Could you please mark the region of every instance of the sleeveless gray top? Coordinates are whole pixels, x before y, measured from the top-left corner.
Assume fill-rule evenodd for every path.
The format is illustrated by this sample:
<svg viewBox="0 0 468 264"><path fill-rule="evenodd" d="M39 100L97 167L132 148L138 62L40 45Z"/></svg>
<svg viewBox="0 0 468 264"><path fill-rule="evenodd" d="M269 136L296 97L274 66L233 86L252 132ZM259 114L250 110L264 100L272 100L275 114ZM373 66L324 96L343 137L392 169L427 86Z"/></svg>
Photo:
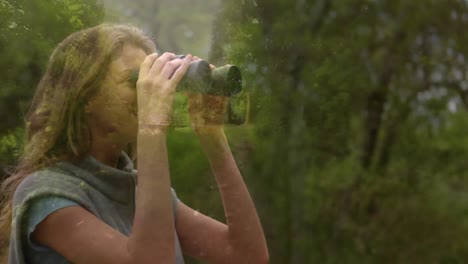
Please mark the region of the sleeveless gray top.
<svg viewBox="0 0 468 264"><path fill-rule="evenodd" d="M131 231L135 211L136 172L129 157L122 151L117 168L110 167L89 156L78 162L60 162L52 166L33 173L25 178L16 189L13 200L13 217L9 259L9 264L71 263L52 249L34 244L29 238L36 225L40 223L47 215L61 208L72 205L80 205L106 223L123 234L128 236ZM184 262L179 242L176 234L176 258L175 263L180 264ZM174 202L174 214L177 200L174 190L172 190Z"/></svg>

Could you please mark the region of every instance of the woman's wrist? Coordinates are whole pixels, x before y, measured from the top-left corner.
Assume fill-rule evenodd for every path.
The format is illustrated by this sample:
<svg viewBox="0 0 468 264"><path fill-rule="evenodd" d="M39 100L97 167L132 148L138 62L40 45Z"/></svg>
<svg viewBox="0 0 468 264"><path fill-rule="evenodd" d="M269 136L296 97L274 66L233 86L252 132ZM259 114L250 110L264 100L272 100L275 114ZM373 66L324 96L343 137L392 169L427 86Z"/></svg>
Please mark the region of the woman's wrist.
<svg viewBox="0 0 468 264"><path fill-rule="evenodd" d="M198 138L201 146L204 151L210 159L214 157L219 158L223 156L226 152L230 152L228 141L225 135L223 130L215 129L211 129L209 130L205 130L202 132L197 133Z"/></svg>
<svg viewBox="0 0 468 264"><path fill-rule="evenodd" d="M159 135L165 135L167 130L168 124L164 125L160 124L156 124L140 123L138 126L138 134L141 135L152 135L150 136Z"/></svg>
<svg viewBox="0 0 468 264"><path fill-rule="evenodd" d="M150 111L141 109L138 114L138 130L139 134L152 135L161 134L165 134L170 124L170 115L163 112Z"/></svg>

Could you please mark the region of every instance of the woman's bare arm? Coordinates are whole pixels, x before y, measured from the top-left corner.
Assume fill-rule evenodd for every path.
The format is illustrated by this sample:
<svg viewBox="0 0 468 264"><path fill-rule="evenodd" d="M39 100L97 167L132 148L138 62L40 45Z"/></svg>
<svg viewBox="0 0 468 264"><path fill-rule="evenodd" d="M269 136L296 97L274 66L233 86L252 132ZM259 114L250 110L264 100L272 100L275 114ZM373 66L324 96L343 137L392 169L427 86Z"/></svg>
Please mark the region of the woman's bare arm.
<svg viewBox="0 0 468 264"><path fill-rule="evenodd" d="M96 264L100 263L105 264L109 263L122 264L128 264L135 263L132 259L129 253L127 244L128 238L114 229L80 206L71 206L56 211L45 218L36 228L32 234L32 238L36 243L47 246L53 249L71 262L79 264L82 263Z"/></svg>
<svg viewBox="0 0 468 264"><path fill-rule="evenodd" d="M180 203L177 211L177 230L182 247L186 254L215 263L269 263L267 247L263 231L255 208L248 191L233 157L222 128L213 133L199 135L202 146L209 160L220 191L224 206L227 225L221 223L195 211Z"/></svg>
<svg viewBox="0 0 468 264"><path fill-rule="evenodd" d="M160 260L160 263L174 263L175 257L175 232L172 199L170 187L170 180L168 158L166 146L166 135L162 132L153 135L143 134L139 134L138 139L138 184L136 200L135 216L132 231L128 243L128 249L133 258L139 263L155 263L155 260Z"/></svg>
<svg viewBox="0 0 468 264"><path fill-rule="evenodd" d="M33 233L33 238L35 242L52 248L73 263L101 264L110 263L124 264L137 263L158 263L174 263L175 257L175 232L173 214L172 199L170 191L169 174L165 137L164 133L155 135L139 135L139 151L138 155L142 157L139 164L139 186L137 191L136 210L132 232L128 238L103 222L80 206L72 206L61 209L51 214L41 222Z"/></svg>

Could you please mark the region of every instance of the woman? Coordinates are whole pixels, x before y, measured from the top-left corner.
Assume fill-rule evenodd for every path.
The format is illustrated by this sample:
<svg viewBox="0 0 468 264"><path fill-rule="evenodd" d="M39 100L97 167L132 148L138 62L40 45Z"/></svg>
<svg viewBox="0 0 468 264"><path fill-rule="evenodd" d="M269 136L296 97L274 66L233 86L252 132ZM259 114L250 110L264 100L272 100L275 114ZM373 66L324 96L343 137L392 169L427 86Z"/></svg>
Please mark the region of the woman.
<svg viewBox="0 0 468 264"><path fill-rule="evenodd" d="M39 85L27 118L27 142L16 173L2 185L10 193L8 203L1 216L6 229L12 220L9 263L183 263L182 253L213 263L268 263L268 255L264 235L254 206L230 151L221 123L225 107L225 98L202 95L189 95L189 110L192 126L210 163L218 184L225 210L227 224L221 223L195 211L179 201L171 188L166 145L166 131L169 123L175 89L192 61L198 59L189 54L183 59L178 59L172 53L156 54L153 42L134 27L106 24L75 33L65 39L52 54L47 70ZM133 169L132 162L124 151L136 142L138 173ZM132 71L139 69L139 78L135 88L130 81Z"/></svg>

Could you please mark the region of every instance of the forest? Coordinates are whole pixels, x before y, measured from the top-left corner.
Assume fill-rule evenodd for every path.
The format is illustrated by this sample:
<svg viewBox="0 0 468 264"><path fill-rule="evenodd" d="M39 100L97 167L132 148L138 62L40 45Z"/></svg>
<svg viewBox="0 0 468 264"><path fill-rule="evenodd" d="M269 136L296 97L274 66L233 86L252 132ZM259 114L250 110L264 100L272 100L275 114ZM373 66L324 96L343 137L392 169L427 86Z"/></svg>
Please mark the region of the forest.
<svg viewBox="0 0 468 264"><path fill-rule="evenodd" d="M468 33L468 0L217 0L194 1L186 0L40 0L0 0L0 180L6 178L21 154L24 134L24 116L53 48L70 33L102 23L125 23L140 27L154 39L159 50L182 54L193 53L215 65L236 64L242 71L244 91L229 100L225 129L237 162L254 201L264 229L272 263L286 264L307 263L436 263L445 264L468 263ZM218 190L207 160L187 123L184 97L176 97L176 114L178 118L167 137L172 184L180 199L193 208L223 222L224 213ZM6 233L0 240L0 247L7 248L8 238ZM200 263L187 257L186 263Z"/></svg>

